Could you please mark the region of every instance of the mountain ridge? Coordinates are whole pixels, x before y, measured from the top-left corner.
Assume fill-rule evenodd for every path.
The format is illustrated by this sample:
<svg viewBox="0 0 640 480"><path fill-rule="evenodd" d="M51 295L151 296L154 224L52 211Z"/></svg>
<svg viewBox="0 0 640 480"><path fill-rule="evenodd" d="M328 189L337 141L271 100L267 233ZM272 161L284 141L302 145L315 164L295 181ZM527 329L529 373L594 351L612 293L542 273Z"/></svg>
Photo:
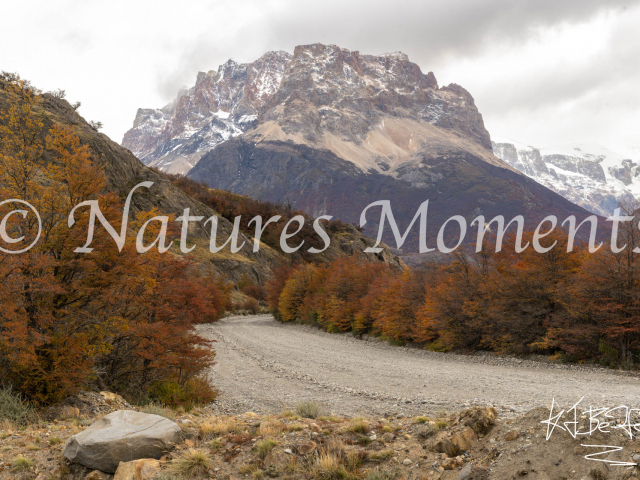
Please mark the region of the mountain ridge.
<svg viewBox="0 0 640 480"><path fill-rule="evenodd" d="M636 155L631 147L624 154L593 143L571 143L540 148L500 137L494 137L493 148L495 154L513 167L576 204L598 215L607 216L611 215L620 202L626 202L640 199L640 151Z"/></svg>
<svg viewBox="0 0 640 480"><path fill-rule="evenodd" d="M361 211L372 202L384 199L390 201L400 228L406 228L422 202L430 199L428 238L433 242L440 226L452 215L463 215L470 223L478 214L488 217L525 215L529 222L537 222L549 214L586 217L588 212L532 181L517 169L494 155L489 132L471 94L457 84L440 87L433 72L425 73L403 53L368 55L331 45L313 44L297 46L283 71L278 88L268 98L251 124L247 128L210 148L203 148L201 158L186 175L210 186L273 202L287 202L315 216L329 214L348 222L359 222ZM417 248L417 236L411 233L406 245L411 251ZM375 235L377 224L371 221L364 230L368 236ZM393 240L388 231L384 238L387 243Z"/></svg>

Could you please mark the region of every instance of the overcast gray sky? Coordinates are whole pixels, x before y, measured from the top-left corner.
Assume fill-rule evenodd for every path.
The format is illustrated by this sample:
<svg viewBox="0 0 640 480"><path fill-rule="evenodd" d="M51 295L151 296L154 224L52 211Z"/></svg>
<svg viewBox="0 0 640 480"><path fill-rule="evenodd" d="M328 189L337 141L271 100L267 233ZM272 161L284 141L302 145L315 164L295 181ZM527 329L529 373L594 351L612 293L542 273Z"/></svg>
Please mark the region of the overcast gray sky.
<svg viewBox="0 0 640 480"><path fill-rule="evenodd" d="M70 101L82 101L81 114L89 120L102 120L105 133L118 142L131 126L138 107L161 107L174 97L181 86L192 86L198 71L212 70L229 58L250 62L269 50L293 51L294 45L321 42L373 54L402 50L426 72L433 70L440 84L457 83L471 91L491 134L541 146L578 141L625 146L640 146L640 0L353 0L259 0L193 0L189 2L120 0L25 0L3 4L0 70L16 71L44 90L64 88Z"/></svg>

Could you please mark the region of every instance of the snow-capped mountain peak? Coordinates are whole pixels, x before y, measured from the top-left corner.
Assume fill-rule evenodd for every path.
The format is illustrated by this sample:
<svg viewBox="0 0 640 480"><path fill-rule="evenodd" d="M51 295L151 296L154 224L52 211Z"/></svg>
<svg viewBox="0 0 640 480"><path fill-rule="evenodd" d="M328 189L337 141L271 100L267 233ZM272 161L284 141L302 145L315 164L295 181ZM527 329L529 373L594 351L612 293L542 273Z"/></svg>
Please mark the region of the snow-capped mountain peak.
<svg viewBox="0 0 640 480"><path fill-rule="evenodd" d="M129 149L147 165L154 166L170 173L186 174L202 155L219 144L246 131L255 121L260 110L278 89L286 68L292 57L287 51L267 52L253 63L239 63L231 59L214 70L198 73L193 87L179 92L176 99L161 109L139 109L132 129L125 134L122 145Z"/></svg>
<svg viewBox="0 0 640 480"><path fill-rule="evenodd" d="M518 170L573 202L595 213L606 216L610 215L617 206L619 201L628 201L632 199L640 199L640 149L628 148L610 148L594 143L575 143L555 145L542 148L538 148L503 138L493 136L492 141L494 154Z"/></svg>

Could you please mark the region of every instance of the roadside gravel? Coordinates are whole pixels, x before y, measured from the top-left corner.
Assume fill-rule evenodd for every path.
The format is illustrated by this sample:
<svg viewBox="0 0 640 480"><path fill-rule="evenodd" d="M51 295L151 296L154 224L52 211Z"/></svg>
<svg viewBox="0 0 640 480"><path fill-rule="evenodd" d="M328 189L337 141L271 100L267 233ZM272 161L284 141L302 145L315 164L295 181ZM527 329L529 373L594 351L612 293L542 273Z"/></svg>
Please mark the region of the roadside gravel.
<svg viewBox="0 0 640 480"><path fill-rule="evenodd" d="M584 397L581 405L586 408L590 404L601 406L627 405L637 409L640 390L639 376L593 367L559 365L487 355L475 356L436 353L413 348L391 346L381 341L364 341L347 334L330 334L307 326L282 324L267 315L244 317L228 317L216 323L198 326L202 336L216 340L217 363L211 370L211 382L222 391L217 407L224 413L240 413L248 411L259 413L278 413L303 400L315 400L329 413L350 416L402 416L437 413L443 409L450 412L470 406L494 406L502 416L515 416L538 406L551 406L552 399L567 408Z"/></svg>

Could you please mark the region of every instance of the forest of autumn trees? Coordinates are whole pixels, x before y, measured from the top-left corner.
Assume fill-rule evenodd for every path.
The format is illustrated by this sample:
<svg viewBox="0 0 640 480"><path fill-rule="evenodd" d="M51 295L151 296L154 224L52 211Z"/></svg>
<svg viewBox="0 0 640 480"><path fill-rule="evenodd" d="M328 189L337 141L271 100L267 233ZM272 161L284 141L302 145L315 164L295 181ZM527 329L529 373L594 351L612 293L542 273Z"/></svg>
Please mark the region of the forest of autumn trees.
<svg viewBox="0 0 640 480"><path fill-rule="evenodd" d="M22 199L34 205L42 220L42 233L34 248L20 254L0 253L0 384L10 385L36 403L49 404L90 386L122 393L132 400L157 399L166 403L185 404L213 399L216 393L202 376L215 358L210 343L195 333L194 323L219 319L229 294L218 280L200 272L186 259L152 250L143 255L137 253L133 241L128 241L120 253L112 239L103 228L96 228L92 253L75 253L74 249L84 244L87 232L88 211L78 210L74 227L68 228L67 219L72 207L88 199L97 200L106 219L119 231L122 213L121 200L117 194L107 192L104 174L89 149L70 128L53 124L38 106L43 99L37 90L17 77L3 84L10 100L9 108L0 112L0 195L2 199ZM38 226L35 214L6 213L25 206L7 203L0 207L0 218L5 218L8 237L15 239L24 236L24 246L36 237ZM132 218L133 231L158 212L140 212ZM147 234L153 239L156 232L148 229Z"/></svg>
<svg viewBox="0 0 640 480"><path fill-rule="evenodd" d="M329 265L300 264L278 269L268 287L268 301L273 314L283 322L299 321L312 324L333 332L367 333L384 337L395 343L411 342L436 351L491 351L503 354L543 354L569 361L595 361L611 367L637 368L640 360L640 254L632 250L640 246L637 216L634 221L622 224L617 244L628 246L621 252L614 254L608 244L591 255L586 248L577 248L567 254L567 234L562 231L553 231L540 242L542 247L556 246L546 253L539 253L530 247L521 253L514 253L514 240L511 236L499 253L489 241L479 253L455 252L448 263L430 264L403 271L353 258L343 258ZM638 204L621 205L624 215L634 216L638 211ZM532 241L530 232L525 234L524 241Z"/></svg>

